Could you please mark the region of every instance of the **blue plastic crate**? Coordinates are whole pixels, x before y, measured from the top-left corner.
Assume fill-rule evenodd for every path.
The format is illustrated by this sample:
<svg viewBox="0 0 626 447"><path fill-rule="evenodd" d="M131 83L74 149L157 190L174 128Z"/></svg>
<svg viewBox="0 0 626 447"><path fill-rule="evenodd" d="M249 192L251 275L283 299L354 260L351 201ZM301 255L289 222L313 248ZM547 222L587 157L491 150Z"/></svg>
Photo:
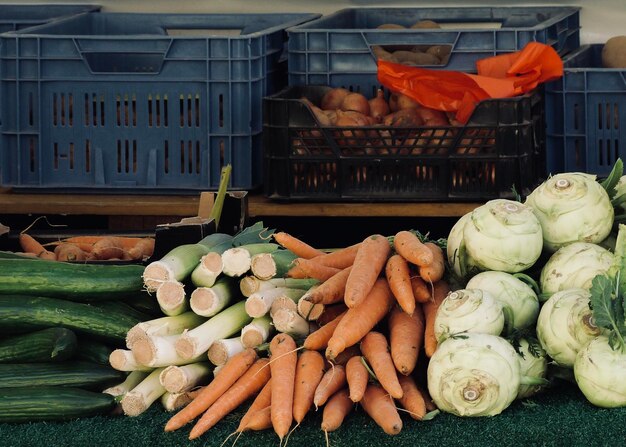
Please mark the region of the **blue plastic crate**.
<svg viewBox="0 0 626 447"><path fill-rule="evenodd" d="M375 47L406 49L417 46L423 48L435 45L444 45L451 49L451 55L439 65L429 65L424 67L474 72L476 61L483 58L519 50L532 41L549 44L562 55L579 47L579 7L447 7L443 8L349 8L310 22L289 29L289 85L320 85L361 87L375 82L377 70ZM432 20L442 25L442 29L377 29L378 25L394 23L408 27L420 20Z"/></svg>
<svg viewBox="0 0 626 447"><path fill-rule="evenodd" d="M50 21L72 15L88 12L98 12L102 7L98 5L82 4L2 4L0 7L0 33L17 30L50 22Z"/></svg>
<svg viewBox="0 0 626 447"><path fill-rule="evenodd" d="M25 189L53 190L63 189L111 192L126 189L137 191L193 191L218 189L222 165L232 164L231 189L254 189L262 184L262 98L286 86L286 28L320 16L316 14L157 14L100 13L80 15L0 36L0 78L4 103L2 109L2 185Z"/></svg>
<svg viewBox="0 0 626 447"><path fill-rule="evenodd" d="M546 131L547 139L546 164L548 172L555 174L568 171L587 172L603 176L609 174L617 158L626 159L626 69L614 69L602 68L601 61L602 44L584 45L576 51L564 58L564 78L546 84Z"/></svg>

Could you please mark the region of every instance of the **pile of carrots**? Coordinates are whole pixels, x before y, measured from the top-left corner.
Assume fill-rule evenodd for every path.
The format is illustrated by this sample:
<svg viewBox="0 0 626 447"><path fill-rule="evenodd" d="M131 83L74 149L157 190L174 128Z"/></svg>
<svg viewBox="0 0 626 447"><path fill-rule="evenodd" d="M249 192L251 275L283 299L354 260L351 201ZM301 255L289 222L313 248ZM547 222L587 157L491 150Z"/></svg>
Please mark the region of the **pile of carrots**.
<svg viewBox="0 0 626 447"><path fill-rule="evenodd" d="M20 246L24 255L50 260L65 261L102 261L106 260L113 261L126 260L131 261L142 261L150 257L154 251L155 239L150 237L107 236L91 235L70 237L44 245L27 233L20 233L18 238Z"/></svg>
<svg viewBox="0 0 626 447"><path fill-rule="evenodd" d="M319 250L284 232L274 233L275 242L299 256L286 276L297 278L314 278L321 282L301 298L325 307L317 322L318 328L300 341L285 333L277 333L269 344L269 356L260 348L248 348L231 358L210 383L199 391L191 402L176 413L166 424L165 431L175 431L199 418L190 432L190 440L199 437L245 402L252 400L234 435L253 430L273 429L282 443L303 420L308 412L323 407L322 428L326 434L340 427L349 413L359 406L389 435L399 434L403 427L401 411L416 420L426 420L438 411L428 395L427 388L417 377L418 363L421 351L429 358L438 346L433 332L436 310L449 291L445 276L444 252L436 243L425 241L411 231L400 231L394 236L371 235L360 243L331 252Z"/></svg>

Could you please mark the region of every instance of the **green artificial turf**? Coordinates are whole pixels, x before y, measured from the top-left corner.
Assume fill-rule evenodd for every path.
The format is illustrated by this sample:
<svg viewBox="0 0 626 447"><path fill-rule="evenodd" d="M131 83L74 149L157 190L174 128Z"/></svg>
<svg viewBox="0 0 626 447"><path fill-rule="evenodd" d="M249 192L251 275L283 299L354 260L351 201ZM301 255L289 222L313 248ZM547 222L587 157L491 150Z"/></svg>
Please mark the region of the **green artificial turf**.
<svg viewBox="0 0 626 447"><path fill-rule="evenodd" d="M376 447L381 446L464 446L516 446L533 446L586 447L623 445L626 439L626 408L614 409L602 409L589 404L576 386L565 382L559 382L555 387L525 401L516 401L500 415L489 418L460 418L444 413L430 421L418 422L403 414L404 428L400 434L393 437L385 434L360 408L350 416L339 430L329 434L330 446ZM69 422L47 422L23 424L0 424L0 447L90 447L94 446L121 447L220 446L224 440L236 427L241 413L233 413L199 439L191 442L187 439L191 425L172 433L164 433L163 428L170 415L157 404L139 417L114 416L87 418ZM303 425L295 429L287 445L304 447L325 446L324 434L320 429L321 411L309 414ZM278 439L270 430L262 432L245 433L238 439L237 446L278 446ZM230 439L224 446L233 445Z"/></svg>

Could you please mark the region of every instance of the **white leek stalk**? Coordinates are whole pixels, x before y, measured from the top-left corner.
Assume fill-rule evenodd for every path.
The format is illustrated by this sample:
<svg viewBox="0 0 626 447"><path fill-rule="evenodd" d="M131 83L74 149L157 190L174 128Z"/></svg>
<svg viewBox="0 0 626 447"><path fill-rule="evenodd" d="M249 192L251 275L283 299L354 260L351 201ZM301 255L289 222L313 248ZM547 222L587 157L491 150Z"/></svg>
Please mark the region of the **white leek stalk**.
<svg viewBox="0 0 626 447"><path fill-rule="evenodd" d="M138 323L129 330L126 337L126 345L131 350L134 341L144 336L159 335L173 335L182 333L186 329L191 329L203 323L207 319L192 312L186 312L176 316L167 316L151 320Z"/></svg>
<svg viewBox="0 0 626 447"><path fill-rule="evenodd" d="M607 273L613 262L613 255L607 250L598 245L584 242L576 242L561 248L551 255L541 271L540 278L540 285L542 293L540 297L544 302L551 295L562 290L581 288L589 290L593 279L596 275Z"/></svg>
<svg viewBox="0 0 626 447"><path fill-rule="evenodd" d="M166 411L171 412L175 411L189 404L193 400L192 396L189 392L173 393L167 391L161 396L160 400L163 407Z"/></svg>
<svg viewBox="0 0 626 447"><path fill-rule="evenodd" d="M505 272L488 271L477 274L468 281L465 287L468 289L478 289L489 292L502 306L505 320L505 326L504 333L509 334L516 329L522 329L535 325L539 312L539 300L533 288L515 276Z"/></svg>
<svg viewBox="0 0 626 447"><path fill-rule="evenodd" d="M178 366L172 365L165 368L161 373L159 379L165 390L171 393L181 393L189 390L208 381L213 369L207 362L199 362L186 365Z"/></svg>
<svg viewBox="0 0 626 447"><path fill-rule="evenodd" d="M106 393L112 395L116 397L123 396L134 388L142 381L148 376L149 372L145 371L131 371L127 376L125 380L121 383L117 385L107 388L101 392Z"/></svg>
<svg viewBox="0 0 626 447"><path fill-rule="evenodd" d="M202 257L199 264L193 271L191 275L191 282L197 287L212 287L222 272L223 268L221 253L211 252Z"/></svg>
<svg viewBox="0 0 626 447"><path fill-rule="evenodd" d="M190 299L190 307L195 313L204 317L211 317L218 313L231 303L238 294L237 287L232 278L224 277L210 287L197 287L192 293Z"/></svg>
<svg viewBox="0 0 626 447"><path fill-rule="evenodd" d="M306 337L312 332L312 328L309 322L299 315L297 312L287 308L281 308L275 312L272 318L273 323L277 331L288 334L295 338Z"/></svg>
<svg viewBox="0 0 626 447"><path fill-rule="evenodd" d="M172 280L181 281L189 276L199 263L201 258L212 250L212 248L223 244L229 243L234 239L230 235L219 233L215 233L206 237L196 244L186 244L174 248L161 259L151 263L144 269L143 278L145 287L149 292L153 292L157 290L161 283Z"/></svg>
<svg viewBox="0 0 626 447"><path fill-rule="evenodd" d="M428 390L435 404L440 410L460 416L491 416L499 414L515 400L522 380L518 356L511 344L504 339L495 335L474 333L466 333L461 336L448 338L440 344L430 359L427 371Z"/></svg>
<svg viewBox="0 0 626 447"><path fill-rule="evenodd" d="M248 324L241 329L241 341L244 347L248 348L251 347L253 348L260 345L268 340L272 331L271 318L267 315L255 318Z"/></svg>
<svg viewBox="0 0 626 447"><path fill-rule="evenodd" d="M504 315L501 306L489 292L476 289L461 289L448 294L439 307L436 314L434 325L434 332L438 342L441 342L452 335L471 332L498 335L502 332L504 325Z"/></svg>
<svg viewBox="0 0 626 447"><path fill-rule="evenodd" d="M251 267L251 262L252 256L261 253L267 253L278 250L279 246L273 243L254 243L232 248L225 251L222 255L223 269L223 273L228 276L235 277L240 277L249 271Z"/></svg>
<svg viewBox="0 0 626 447"><path fill-rule="evenodd" d="M201 355L207 352L212 343L216 340L230 337L241 330L243 326L249 323L252 318L245 312L245 302L241 301L231 306L212 317L204 323L193 329L184 332L176 342L175 347L179 356L184 359L192 359Z"/></svg>
<svg viewBox="0 0 626 447"><path fill-rule="evenodd" d="M141 364L152 367L164 367L172 365L183 365L200 361L199 355L194 358L185 358L180 356L175 349L175 344L182 335L172 335L170 336L152 336L139 339L133 345L132 351L137 361Z"/></svg>
<svg viewBox="0 0 626 447"><path fill-rule="evenodd" d="M140 363L136 360L131 350L118 349L114 349L111 353L109 357L109 362L112 367L117 370L122 371L151 371L154 367L147 366Z"/></svg>
<svg viewBox="0 0 626 447"><path fill-rule="evenodd" d="M553 294L541 307L537 323L537 336L541 345L550 357L560 366L572 368L578 351L587 343L601 333L601 329L597 327L594 321L590 307L590 294L588 290L580 289L568 289Z"/></svg>
<svg viewBox="0 0 626 447"><path fill-rule="evenodd" d="M165 315L170 316L174 316L179 315L187 311L189 306L188 301L186 298L185 285L177 281L164 281L158 288L156 292L156 298L160 308Z"/></svg>
<svg viewBox="0 0 626 447"><path fill-rule="evenodd" d="M317 320L322 314L324 312L325 306L324 304L315 304L308 300L303 297L298 301L297 306L297 310L300 315L307 320L312 321Z"/></svg>
<svg viewBox="0 0 626 447"><path fill-rule="evenodd" d="M165 393L165 389L160 383L159 376L164 368L158 368L153 371L142 381L130 391L125 394L121 401L122 408L125 414L129 416L138 416L147 410L153 402L160 398Z"/></svg>
<svg viewBox="0 0 626 447"><path fill-rule="evenodd" d="M280 249L270 253L261 253L254 255L251 259L251 263L250 270L254 276L262 280L268 280L277 277L283 277L289 270L292 266L294 261L297 257L294 253L288 250Z"/></svg>
<svg viewBox="0 0 626 447"><path fill-rule="evenodd" d="M217 340L215 340L208 350L207 355L209 360L212 364L217 366L225 364L230 358L245 349L240 336L230 338Z"/></svg>
<svg viewBox="0 0 626 447"><path fill-rule="evenodd" d="M269 289L273 289L279 287L297 289L303 289L307 290L315 285L319 284L319 280L311 279L287 278L273 278L269 280L261 280L254 276L249 275L240 279L240 291L244 297L248 297L256 292L261 292Z"/></svg>
<svg viewBox="0 0 626 447"><path fill-rule="evenodd" d="M539 221L530 208L518 202L502 199L496 199L488 202L472 211L469 219L463 227L463 239L468 254L481 270L505 271L511 273L521 272L534 265L541 253L543 244L542 230Z"/></svg>
<svg viewBox="0 0 626 447"><path fill-rule="evenodd" d="M546 249L553 252L566 245L577 242L599 243L607 237L612 229L614 214L614 210L607 192L597 180L595 175L578 172L555 174L531 192L525 203L532 208L542 226L544 243Z"/></svg>
<svg viewBox="0 0 626 447"><path fill-rule="evenodd" d="M302 297L306 291L302 289L295 289L280 287L276 288L254 293L247 298L245 302L245 310L252 318L260 317L266 314L270 311L273 301L279 297L284 297L293 300L294 302Z"/></svg>

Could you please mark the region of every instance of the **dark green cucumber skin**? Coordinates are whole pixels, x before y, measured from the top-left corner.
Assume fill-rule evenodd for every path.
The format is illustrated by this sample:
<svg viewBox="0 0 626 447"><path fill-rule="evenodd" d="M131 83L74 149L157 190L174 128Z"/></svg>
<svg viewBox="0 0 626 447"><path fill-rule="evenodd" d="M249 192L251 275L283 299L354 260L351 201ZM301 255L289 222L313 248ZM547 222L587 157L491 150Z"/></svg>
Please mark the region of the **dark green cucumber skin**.
<svg viewBox="0 0 626 447"><path fill-rule="evenodd" d="M0 294L22 294L62 298L69 300L85 302L123 298L140 292L143 287L142 275L144 267L140 265L121 265L79 264L40 260L36 262L26 259L0 259Z"/></svg>
<svg viewBox="0 0 626 447"><path fill-rule="evenodd" d="M78 349L76 355L76 360L83 360L104 365L110 365L109 359L111 353L115 348L97 340L93 340L89 337L84 336L79 339L78 344ZM119 347L124 347L123 343L119 343Z"/></svg>
<svg viewBox="0 0 626 447"><path fill-rule="evenodd" d="M110 367L85 361L67 361L56 363L22 363L0 364L0 383L3 388L28 387L50 386L73 387L93 389L100 391L113 383L124 381L125 374Z"/></svg>
<svg viewBox="0 0 626 447"><path fill-rule="evenodd" d="M115 406L115 398L109 394L70 387L46 386L33 387L0 388L0 423L14 423L69 420L83 417L87 417L110 413Z"/></svg>
<svg viewBox="0 0 626 447"><path fill-rule="evenodd" d="M87 333L103 338L119 341L125 340L126 334L139 321L125 314L108 309L104 310L92 305L53 298L19 295L0 295L0 332L4 333L40 327L65 327L70 329Z"/></svg>
<svg viewBox="0 0 626 447"><path fill-rule="evenodd" d="M54 328L48 328L30 333L11 336L0 340L0 363L9 363L54 362L66 360L74 356L77 351L78 342L75 333L69 329L56 327Z"/></svg>

